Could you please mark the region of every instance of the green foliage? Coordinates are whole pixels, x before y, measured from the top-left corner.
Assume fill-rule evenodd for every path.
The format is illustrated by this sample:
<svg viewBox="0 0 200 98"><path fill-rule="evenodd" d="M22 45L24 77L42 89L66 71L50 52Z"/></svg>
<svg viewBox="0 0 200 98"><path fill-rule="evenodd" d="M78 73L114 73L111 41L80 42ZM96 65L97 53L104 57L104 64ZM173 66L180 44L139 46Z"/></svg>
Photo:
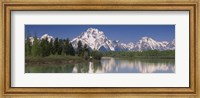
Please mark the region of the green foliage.
<svg viewBox="0 0 200 98"><path fill-rule="evenodd" d="M26 36L25 45L25 56L30 56L31 54L31 47L32 49L31 45L30 38L29 39L30 35L28 35Z"/></svg>
<svg viewBox="0 0 200 98"><path fill-rule="evenodd" d="M38 40L36 34L35 35L34 40L35 41L31 42L29 37L26 38L25 43L25 53L26 57L47 57L51 55L55 55L72 56L78 56L84 59L84 60L88 60L92 55L93 59L95 59L100 60L102 56L102 53L99 52L95 50L96 51L90 51L88 46L85 43L84 47L81 41L78 42L78 46L76 50L76 52L72 45L72 44L69 39L64 40L62 39L55 38L55 40L52 40L52 38L49 42L47 38L41 39L43 40Z"/></svg>
<svg viewBox="0 0 200 98"><path fill-rule="evenodd" d="M49 48L50 54L55 54L54 51L54 44L53 39L51 39L49 44Z"/></svg>
<svg viewBox="0 0 200 98"><path fill-rule="evenodd" d="M85 60L88 60L89 58L89 50L87 45L85 44L83 48L82 55Z"/></svg>
<svg viewBox="0 0 200 98"><path fill-rule="evenodd" d="M82 50L82 48L83 46L81 41L78 41L77 53L79 57L80 56L81 56L83 48Z"/></svg>
<svg viewBox="0 0 200 98"><path fill-rule="evenodd" d="M75 51L71 43L69 43L69 54L73 56L75 56Z"/></svg>
<svg viewBox="0 0 200 98"><path fill-rule="evenodd" d="M58 38L55 38L54 44L53 48L54 46L53 50L53 54L57 54L59 47L59 43Z"/></svg>
<svg viewBox="0 0 200 98"><path fill-rule="evenodd" d="M38 39L35 37L34 38L34 39L31 51L32 56L39 56L40 54L40 48Z"/></svg>
<svg viewBox="0 0 200 98"><path fill-rule="evenodd" d="M38 40L36 34L35 35L34 40L32 43L29 37L31 36L26 36L25 43L25 56L28 57L32 57L32 56L34 57L38 56L45 57L52 55L70 55L75 56L75 51L72 45L69 40L69 39L64 40L56 38L54 39L56 40L52 40L52 38L49 42L47 38L41 39L43 40Z"/></svg>
<svg viewBox="0 0 200 98"><path fill-rule="evenodd" d="M46 39L42 39L40 45L41 49L40 53L41 51L41 56L43 57L51 55L50 54L50 49L51 51L50 47L50 43L48 42L47 37Z"/></svg>
<svg viewBox="0 0 200 98"><path fill-rule="evenodd" d="M72 45L69 40L70 39L67 39L63 41L63 46L64 44L63 51L65 55L70 55L75 56L75 51Z"/></svg>
<svg viewBox="0 0 200 98"><path fill-rule="evenodd" d="M69 39L65 40L64 39L64 44L63 51L65 55L70 55L70 50L69 43Z"/></svg>
<svg viewBox="0 0 200 98"><path fill-rule="evenodd" d="M149 50L145 51L141 51L143 52L139 51L121 51L117 52L111 51L103 53L103 56L120 57L124 57L137 58L135 57L140 58L175 58L175 50L157 51L159 50Z"/></svg>
<svg viewBox="0 0 200 98"><path fill-rule="evenodd" d="M100 60L103 55L102 53L94 49L95 50L91 52L93 53L91 53L93 58L97 60Z"/></svg>
<svg viewBox="0 0 200 98"><path fill-rule="evenodd" d="M60 55L62 54L63 49L64 45L63 44L63 40L61 39L59 39L58 46L57 54Z"/></svg>

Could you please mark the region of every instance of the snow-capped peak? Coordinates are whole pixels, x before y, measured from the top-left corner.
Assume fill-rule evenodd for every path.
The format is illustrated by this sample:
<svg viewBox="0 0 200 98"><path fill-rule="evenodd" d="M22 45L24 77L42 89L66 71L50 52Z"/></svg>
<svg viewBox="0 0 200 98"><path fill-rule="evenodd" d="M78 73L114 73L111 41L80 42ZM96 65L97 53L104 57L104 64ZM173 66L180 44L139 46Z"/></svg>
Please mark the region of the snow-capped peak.
<svg viewBox="0 0 200 98"><path fill-rule="evenodd" d="M142 37L140 41L144 41L147 42L151 41L155 41L155 40L149 37L145 37L147 36L143 37Z"/></svg>
<svg viewBox="0 0 200 98"><path fill-rule="evenodd" d="M98 30L99 29L93 28L88 28L86 32L84 33L94 34L98 35L99 33L100 35L105 34L103 32Z"/></svg>
<svg viewBox="0 0 200 98"><path fill-rule="evenodd" d="M136 45L132 42L131 42L126 45L132 48L134 48L134 45Z"/></svg>
<svg viewBox="0 0 200 98"><path fill-rule="evenodd" d="M136 43L134 50L137 51L152 50L167 50L165 49L166 45L166 42L162 43L164 42L159 42L149 37L143 37L139 40L140 41Z"/></svg>
<svg viewBox="0 0 200 98"><path fill-rule="evenodd" d="M175 39L167 45L168 50L175 50Z"/></svg>
<svg viewBox="0 0 200 98"><path fill-rule="evenodd" d="M97 50L101 49L106 50L104 49L108 50L106 49L110 50L114 50L113 46L112 45L112 41L108 40L104 33L102 32L104 31L101 31L95 28L88 28L87 30L77 37L75 38L71 41L74 47L76 48L77 46L78 41L80 41L84 44L86 44L92 49L97 49Z"/></svg>
<svg viewBox="0 0 200 98"><path fill-rule="evenodd" d="M141 39L145 40L149 38L150 37L145 36L141 38Z"/></svg>
<svg viewBox="0 0 200 98"><path fill-rule="evenodd" d="M115 40L116 43L119 43L119 40Z"/></svg>
<svg viewBox="0 0 200 98"><path fill-rule="evenodd" d="M127 50L131 50L130 51L134 50L135 44L132 42L128 43L126 46Z"/></svg>
<svg viewBox="0 0 200 98"><path fill-rule="evenodd" d="M47 39L50 43L51 39L54 39L53 36L47 35L49 34L45 34L43 35L42 35L40 39L42 40L43 39Z"/></svg>

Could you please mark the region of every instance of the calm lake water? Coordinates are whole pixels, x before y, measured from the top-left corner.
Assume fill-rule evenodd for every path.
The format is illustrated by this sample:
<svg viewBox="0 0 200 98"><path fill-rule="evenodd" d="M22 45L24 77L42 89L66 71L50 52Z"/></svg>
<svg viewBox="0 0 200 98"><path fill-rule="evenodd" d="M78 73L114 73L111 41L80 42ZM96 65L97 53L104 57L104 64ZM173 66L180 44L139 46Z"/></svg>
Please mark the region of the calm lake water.
<svg viewBox="0 0 200 98"><path fill-rule="evenodd" d="M25 70L26 73L175 73L175 60L173 59L129 59L119 58L107 57L103 57L101 60L101 62L97 63L92 62L76 64L72 64L54 65L26 65Z"/></svg>

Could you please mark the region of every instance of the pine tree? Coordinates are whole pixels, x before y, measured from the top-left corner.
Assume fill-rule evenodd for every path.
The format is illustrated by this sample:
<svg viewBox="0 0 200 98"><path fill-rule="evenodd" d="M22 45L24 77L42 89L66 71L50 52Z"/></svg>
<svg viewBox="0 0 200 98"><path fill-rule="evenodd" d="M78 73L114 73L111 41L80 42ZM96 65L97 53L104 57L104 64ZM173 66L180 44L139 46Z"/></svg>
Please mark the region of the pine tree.
<svg viewBox="0 0 200 98"><path fill-rule="evenodd" d="M51 46L49 41L47 40L49 39L46 39L47 48L46 49L46 53L48 57L51 53Z"/></svg>
<svg viewBox="0 0 200 98"><path fill-rule="evenodd" d="M60 55L63 53L63 40L61 39L59 39L58 45L58 49L57 54Z"/></svg>
<svg viewBox="0 0 200 98"><path fill-rule="evenodd" d="M41 50L41 54L43 57L51 55L50 54L50 45L47 39L46 37L44 40L43 38L40 44Z"/></svg>
<svg viewBox="0 0 200 98"><path fill-rule="evenodd" d="M75 51L71 43L69 43L69 49L70 53L69 51L70 55L75 56Z"/></svg>
<svg viewBox="0 0 200 98"><path fill-rule="evenodd" d="M89 50L87 45L85 44L83 48L82 55L83 53L83 57L86 61L89 57Z"/></svg>
<svg viewBox="0 0 200 98"><path fill-rule="evenodd" d="M54 42L52 54L57 54L58 52L59 45L58 38L57 39L56 37Z"/></svg>
<svg viewBox="0 0 200 98"><path fill-rule="evenodd" d="M103 55L103 54L95 49L92 51L92 55L94 59L99 60L100 60Z"/></svg>
<svg viewBox="0 0 200 98"><path fill-rule="evenodd" d="M31 44L29 36L30 37L29 33L27 36L26 34L25 47L25 56L31 56Z"/></svg>
<svg viewBox="0 0 200 98"><path fill-rule="evenodd" d="M68 39L63 42L65 42L64 44L64 48L63 49L65 50L63 50L65 54L66 55L70 55L70 50L69 43L69 39Z"/></svg>
<svg viewBox="0 0 200 98"><path fill-rule="evenodd" d="M79 39L78 43L77 52L78 56L81 56L82 50L82 43Z"/></svg>
<svg viewBox="0 0 200 98"><path fill-rule="evenodd" d="M54 53L54 49L53 45L54 47L53 39L51 39L49 45L50 54L54 54L52 55L56 54Z"/></svg>
<svg viewBox="0 0 200 98"><path fill-rule="evenodd" d="M37 38L36 32L34 38L34 39L31 51L32 56L39 56L40 55L40 51L39 40Z"/></svg>

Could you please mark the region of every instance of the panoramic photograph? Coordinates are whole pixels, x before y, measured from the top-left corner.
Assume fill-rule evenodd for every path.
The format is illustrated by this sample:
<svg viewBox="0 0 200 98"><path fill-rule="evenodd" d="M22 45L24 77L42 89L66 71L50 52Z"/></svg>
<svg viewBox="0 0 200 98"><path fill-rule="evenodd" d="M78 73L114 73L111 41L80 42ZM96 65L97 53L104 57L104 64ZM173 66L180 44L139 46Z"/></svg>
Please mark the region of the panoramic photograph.
<svg viewBox="0 0 200 98"><path fill-rule="evenodd" d="M25 73L175 73L175 25L102 25L38 25L30 25L26 24L25 27L25 44Z"/></svg>

